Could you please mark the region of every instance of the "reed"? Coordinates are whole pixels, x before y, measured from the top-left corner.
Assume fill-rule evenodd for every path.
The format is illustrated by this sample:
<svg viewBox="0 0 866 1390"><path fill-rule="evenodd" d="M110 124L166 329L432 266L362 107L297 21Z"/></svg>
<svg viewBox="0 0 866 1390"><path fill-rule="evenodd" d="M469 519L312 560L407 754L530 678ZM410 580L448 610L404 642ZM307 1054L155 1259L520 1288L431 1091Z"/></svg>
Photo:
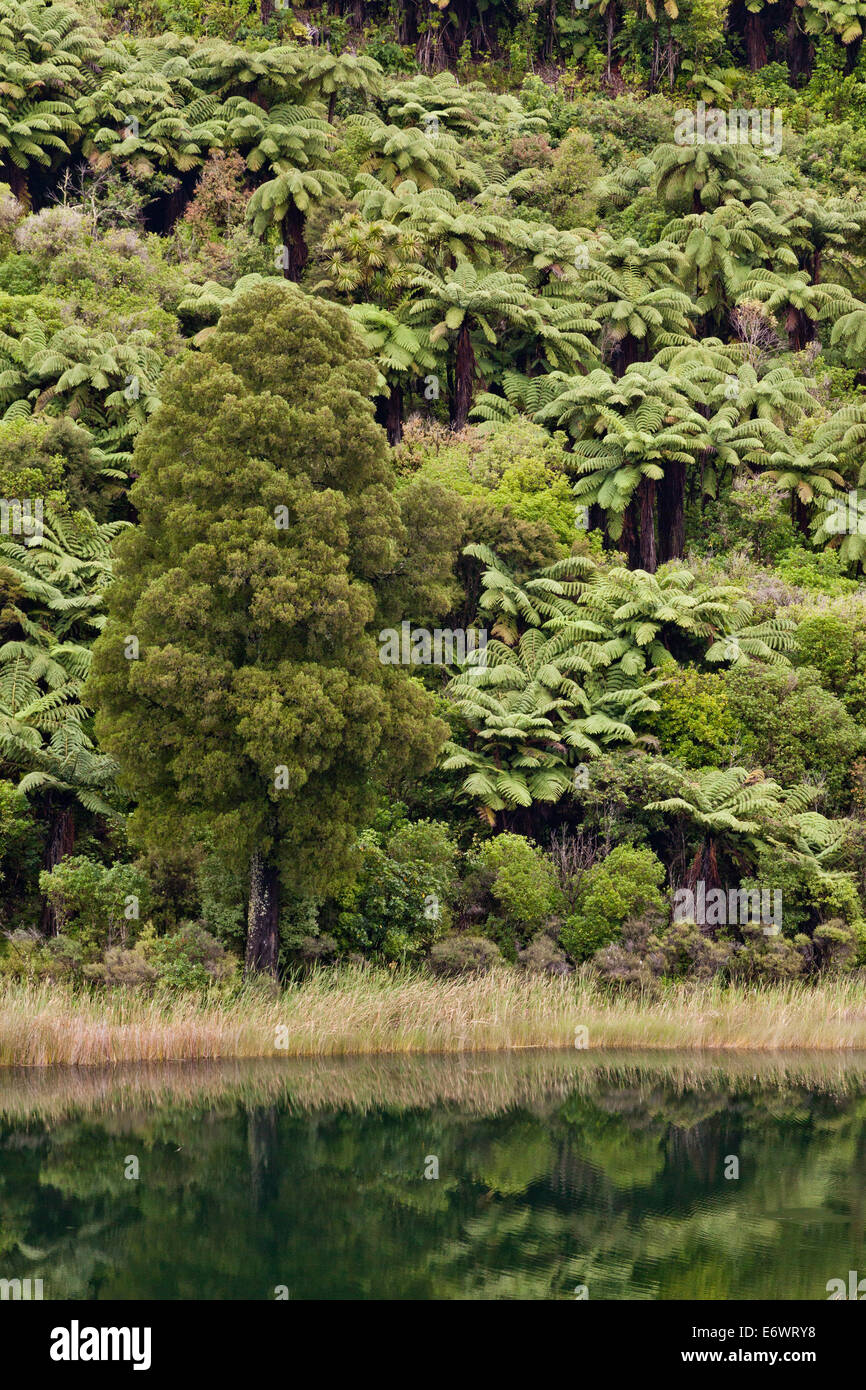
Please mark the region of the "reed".
<svg viewBox="0 0 866 1390"><path fill-rule="evenodd" d="M0 1065L83 1065L292 1056L336 1057L357 1054L453 1053L544 1048L575 1048L576 1040L591 1049L866 1049L866 974L810 984L790 983L759 987L673 983L656 996L611 995L585 975L554 979L500 967L489 974L441 981L419 972L358 967L318 972L279 992L251 986L232 995L145 994L132 990L111 991L9 981L0 985Z"/></svg>

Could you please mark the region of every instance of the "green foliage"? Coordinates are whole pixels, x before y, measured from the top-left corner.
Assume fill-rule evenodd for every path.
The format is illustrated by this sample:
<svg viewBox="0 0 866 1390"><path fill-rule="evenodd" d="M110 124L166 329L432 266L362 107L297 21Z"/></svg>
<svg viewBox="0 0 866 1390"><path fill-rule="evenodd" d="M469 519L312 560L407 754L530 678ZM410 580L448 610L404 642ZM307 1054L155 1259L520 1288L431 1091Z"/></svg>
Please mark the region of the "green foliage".
<svg viewBox="0 0 866 1390"><path fill-rule="evenodd" d="M445 432L433 429L408 431L398 454L400 471L412 474L416 480L429 480L465 496L485 501L521 520L547 525L560 540L570 546L576 534L574 498L566 470L562 436L554 437L520 417L510 425L481 433L472 428L443 437Z"/></svg>
<svg viewBox="0 0 866 1390"><path fill-rule="evenodd" d="M202 991L216 984L226 984L233 979L237 971L237 963L214 937L198 925L188 925L175 932L160 936L149 925L143 929L136 944L135 952L118 952L108 955L105 960L106 978L110 984L124 962L122 957L137 954L154 973L155 981L168 988L186 991Z"/></svg>
<svg viewBox="0 0 866 1390"><path fill-rule="evenodd" d="M501 957L497 946L487 938L463 934L450 936L434 944L429 954L429 966L433 973L444 977L464 975L468 973L485 974Z"/></svg>
<svg viewBox="0 0 866 1390"><path fill-rule="evenodd" d="M866 926L863 903L852 873L841 870L828 870L807 861L795 862L788 856L764 850L758 857L754 877L743 881L742 887L747 890L771 884L782 893L782 932L788 939L813 938L829 921L837 921L850 931L855 944L859 963L866 959Z"/></svg>
<svg viewBox="0 0 866 1390"><path fill-rule="evenodd" d="M132 829L144 842L211 833L215 849L237 866L257 851L273 858L288 890L335 885L350 870L352 845L373 798L369 775L378 764L391 775L429 761L441 734L422 690L403 673L379 663L375 641L376 591L390 567L399 522L388 496L389 470L386 448L364 394L373 386L373 368L363 360L342 312L277 283L252 290L229 309L201 354L188 356L166 375L159 428L146 431L136 456L140 477L133 491L140 523L120 548L108 624L96 648L92 686L101 734L140 798ZM140 660L126 659L127 633L139 638ZM225 545L233 556L228 578L221 557ZM169 746L185 752L167 761ZM193 443L193 473L186 454Z"/></svg>
<svg viewBox="0 0 866 1390"><path fill-rule="evenodd" d="M798 624L796 635L796 664L818 669L825 687L842 696L854 670L855 652L855 638L849 624L833 613L811 613Z"/></svg>
<svg viewBox="0 0 866 1390"><path fill-rule="evenodd" d="M32 976L204 989L231 974L208 935L236 953L255 922L267 922L273 969L354 955L461 970L503 956L538 971L569 969L553 936L567 908L572 953L619 981L713 974L756 980L848 968L859 956L866 853L856 818L862 815L866 674L863 528L833 520L851 488L864 486L866 319L862 14L813 0L796 11L804 43L784 34L784 16L711 0L569 9L528 0L459 7L351 6L300 13L224 0L111 0L100 16L48 0L0 0L0 500L41 499L47 522L39 544L0 534L0 858L6 922L37 921L36 866L79 848L43 879L66 928L47 944L19 932L9 949ZM775 855L792 907L783 942L744 933L708 944L678 922L661 931L654 899L622 919L606 899L605 874L657 849L671 873L769 873ZM154 930L130 949L97 881L124 808L152 888ZM402 621L486 632L485 661L407 672L379 661L377 632ZM674 140L679 108L701 101L728 110L783 106L784 146L778 159L744 141ZM576 819L594 847L612 851L583 875L581 895L600 885L592 910L558 894L552 861L529 838L568 837ZM70 909L57 884L85 855L76 890L94 901ZM472 842L478 818L496 837L474 848L461 888L457 853Z"/></svg>
<svg viewBox="0 0 866 1390"><path fill-rule="evenodd" d="M606 857L589 868L582 878L575 912L566 918L560 932L561 944L575 960L582 961L617 939L625 923L631 919L651 912L662 913L666 909L661 891L666 875L665 867L650 849L623 845L612 849Z"/></svg>
<svg viewBox="0 0 866 1390"><path fill-rule="evenodd" d="M5 919L14 921L20 909L22 895L28 891L32 894L36 878L40 852L39 830L24 794L7 780L0 780L0 888L2 892L2 914Z"/></svg>
<svg viewBox="0 0 866 1390"><path fill-rule="evenodd" d="M728 706L742 733L742 747L747 756L770 776L788 785L811 778L823 784L827 807L839 811L846 801L850 765L863 747L863 734L838 698L822 686L818 671L807 666L787 671L783 668L761 668L754 666L732 670L726 678Z"/></svg>
<svg viewBox="0 0 866 1390"><path fill-rule="evenodd" d="M736 742L739 726L730 713L725 678L717 673L702 673L688 666L668 675L657 696L661 709L654 722L654 728L664 754L677 760L687 767L698 767L726 762Z"/></svg>
<svg viewBox="0 0 866 1390"><path fill-rule="evenodd" d="M858 586L856 580L848 577L846 567L839 559L838 552L831 550L812 551L802 546L796 546L778 553L775 567L780 577L787 583L815 592L835 596L856 592Z"/></svg>
<svg viewBox="0 0 866 1390"><path fill-rule="evenodd" d="M536 844L524 837L513 833L502 833L478 846L467 861L468 875L464 890L470 902L474 902L483 911L485 903L492 909L486 919L485 934L495 940L508 958L515 959L518 945L529 941L562 907L562 897L553 865Z"/></svg>
<svg viewBox="0 0 866 1390"><path fill-rule="evenodd" d="M405 962L426 953L436 938L446 932L450 923L450 904L456 887L455 862L456 849L446 826L433 821L405 822L385 839L369 831L361 841L361 867L355 885L342 898L333 937L345 953L359 953L372 959Z"/></svg>
<svg viewBox="0 0 866 1390"><path fill-rule="evenodd" d="M101 951L112 946L131 944L138 934L139 921L146 916L149 899L149 888L145 876L134 865L117 862L108 867L85 856L69 856L53 867L52 871L40 873L40 888L54 909L62 934L79 943L87 951Z"/></svg>

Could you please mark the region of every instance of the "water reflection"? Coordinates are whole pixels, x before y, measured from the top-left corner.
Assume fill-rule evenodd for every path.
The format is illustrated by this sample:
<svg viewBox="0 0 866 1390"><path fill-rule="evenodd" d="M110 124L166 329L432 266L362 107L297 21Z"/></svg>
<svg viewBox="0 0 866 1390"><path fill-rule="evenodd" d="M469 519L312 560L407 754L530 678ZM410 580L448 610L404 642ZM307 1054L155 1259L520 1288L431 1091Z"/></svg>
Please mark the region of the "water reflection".
<svg viewBox="0 0 866 1390"><path fill-rule="evenodd" d="M574 1298L576 1286L587 1285L590 1299L827 1299L826 1281L866 1268L863 1237L866 1206L866 1056L600 1054L571 1052L436 1058L288 1061L129 1068L0 1070L0 1278L42 1278L46 1298L262 1299L284 1285L292 1298ZM138 1160L139 1179L126 1177L132 1156Z"/></svg>

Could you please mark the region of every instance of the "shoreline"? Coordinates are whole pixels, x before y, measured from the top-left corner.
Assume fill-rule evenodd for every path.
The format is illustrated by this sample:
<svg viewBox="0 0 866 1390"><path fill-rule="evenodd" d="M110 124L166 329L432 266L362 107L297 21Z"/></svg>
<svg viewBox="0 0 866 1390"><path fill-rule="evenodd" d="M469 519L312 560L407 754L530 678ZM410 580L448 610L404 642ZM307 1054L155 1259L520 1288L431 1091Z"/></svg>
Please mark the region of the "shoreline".
<svg viewBox="0 0 866 1390"><path fill-rule="evenodd" d="M486 975L443 980L410 969L396 972L355 967L318 972L277 992L252 985L229 994L193 995L78 988L56 983L0 982L0 1067L99 1066L129 1063L402 1056L592 1051L797 1052L866 1052L866 973L816 982L760 986L670 983L651 995L610 994L585 974L553 978L500 967Z"/></svg>

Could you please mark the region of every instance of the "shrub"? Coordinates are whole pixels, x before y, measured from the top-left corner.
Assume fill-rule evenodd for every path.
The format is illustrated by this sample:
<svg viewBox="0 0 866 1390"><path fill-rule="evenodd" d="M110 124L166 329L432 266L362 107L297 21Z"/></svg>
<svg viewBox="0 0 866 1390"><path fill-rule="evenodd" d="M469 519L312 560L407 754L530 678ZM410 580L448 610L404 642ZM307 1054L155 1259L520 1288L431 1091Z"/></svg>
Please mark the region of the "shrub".
<svg viewBox="0 0 866 1390"><path fill-rule="evenodd" d="M40 286L40 278L37 264L31 256L24 254L17 254L6 257L0 264L0 290L12 295L32 295L38 293Z"/></svg>
<svg viewBox="0 0 866 1390"><path fill-rule="evenodd" d="M136 949L148 966L154 969L159 983L178 989L200 990L214 984L230 982L238 970L238 963L211 934L199 925L188 924L176 932L158 937L150 924L142 931Z"/></svg>
<svg viewBox="0 0 866 1390"><path fill-rule="evenodd" d="M740 888L747 891L769 887L781 891L783 914L782 927L785 937L794 938L803 934L811 936L820 923L838 918L851 927L858 939L865 926L863 905L853 873L843 870L828 871L817 864L806 861L796 862L775 850L763 848L758 855L753 879L744 879Z"/></svg>
<svg viewBox="0 0 866 1390"><path fill-rule="evenodd" d="M694 923L689 921L672 921L667 928L649 939L647 961L652 971L662 977L675 979L687 977L703 980L710 979L725 971L734 955L734 944L723 938L712 938Z"/></svg>
<svg viewBox="0 0 866 1390"><path fill-rule="evenodd" d="M817 613L804 618L797 627L795 657L798 665L812 667L818 670L826 687L839 695L843 694L854 670L855 650L855 638L850 625L834 613Z"/></svg>
<svg viewBox="0 0 866 1390"><path fill-rule="evenodd" d="M746 924L740 928L744 940L732 957L730 965L731 977L754 981L775 982L798 977L804 973L806 966L805 948L809 940L803 936L798 936L792 941L783 936L771 936L766 934L758 924Z"/></svg>
<svg viewBox="0 0 866 1390"><path fill-rule="evenodd" d="M807 963L829 973L846 973L863 960L866 933L861 925L859 929L836 917L817 926L812 935Z"/></svg>
<svg viewBox="0 0 866 1390"><path fill-rule="evenodd" d="M863 734L839 699L822 686L819 673L813 668L764 667L755 662L733 668L726 676L730 712L743 729L742 748L745 756L785 786L809 780L823 781L829 810L839 809L851 798L846 789L851 765L863 745Z"/></svg>
<svg viewBox="0 0 866 1390"><path fill-rule="evenodd" d="M87 229L85 219L82 213L58 206L44 209L38 213L28 216L15 230L13 239L17 248L47 265L69 249L71 244L85 241Z"/></svg>
<svg viewBox="0 0 866 1390"><path fill-rule="evenodd" d="M201 241L215 237L220 231L230 230L244 222L248 195L245 185L246 163L237 152L212 151L203 166L194 197L186 209L183 220Z"/></svg>
<svg viewBox="0 0 866 1390"><path fill-rule="evenodd" d="M100 950L133 941L137 933L139 919L149 903L149 886L143 873L132 864L118 863L108 867L84 856L72 856L61 861L50 872L42 871L38 884L56 912L60 931L78 941L87 949Z"/></svg>
<svg viewBox="0 0 866 1390"><path fill-rule="evenodd" d="M499 950L493 942L483 937L469 935L455 934L435 943L430 952L428 960L429 967L434 974L442 976L452 976L468 973L486 973L497 960L501 958Z"/></svg>
<svg viewBox="0 0 866 1390"><path fill-rule="evenodd" d="M358 952L364 956L389 961L408 960L426 953L434 940L450 926L450 900L454 891L456 850L446 826L431 820L402 824L387 838L377 832L369 831L360 839L361 869L355 885L340 897L334 935L343 952Z"/></svg>
<svg viewBox="0 0 866 1390"><path fill-rule="evenodd" d="M802 546L794 546L779 553L774 566L780 577L788 583L815 592L836 596L855 592L858 586L856 581L847 577L844 565L835 550L812 551Z"/></svg>
<svg viewBox="0 0 866 1390"><path fill-rule="evenodd" d="M621 845L612 850L605 858L592 866L582 878L579 889L577 910L565 920L560 935L562 946L576 961L585 960L618 937L626 921L652 912L664 913L665 902L660 889L665 879L665 868L650 849Z"/></svg>
<svg viewBox="0 0 866 1390"><path fill-rule="evenodd" d="M175 932L160 937L149 922L143 928L135 945L131 948L111 947L104 952L100 962L83 965L83 972L86 977L113 986L138 987L159 984L175 990L196 991L231 982L236 975L238 964L210 934L198 925L188 924Z"/></svg>
<svg viewBox="0 0 866 1390"><path fill-rule="evenodd" d="M528 971L550 975L560 975L571 973L574 968L569 964L565 953L553 938L548 933L542 933L531 941L527 948L518 954L519 963Z"/></svg>
<svg viewBox="0 0 866 1390"><path fill-rule="evenodd" d="M772 562L782 553L791 550L795 545L795 534L786 500L773 479L765 475L754 476L745 473L735 478L729 494L720 498L710 510L715 514L721 529L720 544L726 551L748 540L759 559Z"/></svg>
<svg viewBox="0 0 866 1390"><path fill-rule="evenodd" d="M520 835L505 832L480 845L470 857L468 863L469 870L464 887L470 914L478 916L488 911L484 929L486 934L498 942L507 958L515 960L518 944L526 942L550 920L562 906L563 900L553 863L534 842Z"/></svg>
<svg viewBox="0 0 866 1390"><path fill-rule="evenodd" d="M691 769L709 765L724 765L728 762L737 737L737 724L730 713L724 676L718 673L702 673L691 667L685 667L666 677L666 683L656 696L662 709L655 718L654 729L660 740L663 752Z"/></svg>
<svg viewBox="0 0 866 1390"><path fill-rule="evenodd" d="M565 466L564 437L559 434L552 435L523 417L485 432L470 426L458 434L421 424L408 425L396 459L402 476L425 480L472 499L483 502L521 521L547 525L561 542L570 545L575 536L575 501Z"/></svg>
<svg viewBox="0 0 866 1390"><path fill-rule="evenodd" d="M554 153L553 165L537 175L537 192L535 200L556 225L573 228L585 226L593 221L597 203L591 190L604 170L595 150L592 137L584 131L571 130L565 137Z"/></svg>
<svg viewBox="0 0 866 1390"><path fill-rule="evenodd" d="M69 471L75 501L86 504L90 501L83 490L96 479L97 466L91 463L91 437L66 417L55 419L42 416L0 420L0 497L38 498L55 505L63 505L67 499L65 476Z"/></svg>

